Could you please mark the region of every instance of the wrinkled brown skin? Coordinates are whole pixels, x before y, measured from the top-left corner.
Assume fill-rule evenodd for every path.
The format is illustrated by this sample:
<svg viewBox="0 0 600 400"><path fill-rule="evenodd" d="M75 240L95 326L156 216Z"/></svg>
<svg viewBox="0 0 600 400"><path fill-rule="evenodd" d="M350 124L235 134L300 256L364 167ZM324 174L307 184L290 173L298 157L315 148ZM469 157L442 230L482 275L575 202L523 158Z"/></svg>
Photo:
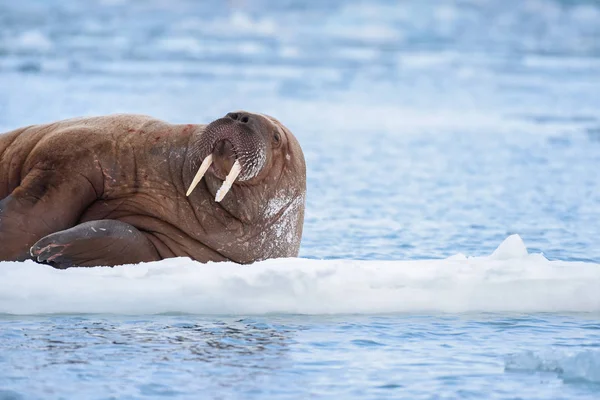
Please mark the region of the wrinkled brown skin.
<svg viewBox="0 0 600 400"><path fill-rule="evenodd" d="M302 234L306 185L304 156L297 140L288 129L270 116L247 113L255 122L256 133L266 137L270 146L264 166L254 178L237 182L220 204L213 199L233 163L232 150L221 147L212 153L216 160L189 198L185 194L206 152L198 144L208 125L174 125L147 116L135 115L116 115L74 119L23 128L0 135L0 261L18 261L33 259L60 268L76 266L111 266L183 256L203 262L228 260L245 264L270 258L297 257ZM236 130L238 125L226 120L227 129ZM270 140L279 131L278 142Z"/></svg>

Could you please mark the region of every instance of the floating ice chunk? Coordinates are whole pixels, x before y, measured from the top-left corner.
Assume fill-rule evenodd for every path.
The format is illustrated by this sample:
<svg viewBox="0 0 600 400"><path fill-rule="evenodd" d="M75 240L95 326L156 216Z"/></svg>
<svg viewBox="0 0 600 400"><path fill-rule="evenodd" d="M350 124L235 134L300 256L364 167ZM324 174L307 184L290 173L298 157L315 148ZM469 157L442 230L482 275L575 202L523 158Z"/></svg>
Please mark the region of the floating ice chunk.
<svg viewBox="0 0 600 400"><path fill-rule="evenodd" d="M529 372L533 373L540 372L556 373L558 377L566 381L586 381L596 383L600 383L600 351L591 349L587 350L573 352L565 351L549 351L539 352L527 351L509 355L505 360L505 370L511 372Z"/></svg>
<svg viewBox="0 0 600 400"><path fill-rule="evenodd" d="M502 260L517 259L525 257L528 255L527 249L521 237L517 234L513 234L504 240L499 246L492 254L489 259Z"/></svg>
<svg viewBox="0 0 600 400"><path fill-rule="evenodd" d="M170 312L201 314L231 314L240 315L273 313L340 314L471 312L600 312L600 263L549 261L538 255L523 256L526 252L518 236L512 236L499 247L498 252L509 259L457 256L447 259L392 261L281 259L273 259L248 265L240 265L229 262L204 264L185 258L172 258L156 262L114 267L76 268L61 270L32 262L0 262L0 313L17 314L76 313L150 314Z"/></svg>

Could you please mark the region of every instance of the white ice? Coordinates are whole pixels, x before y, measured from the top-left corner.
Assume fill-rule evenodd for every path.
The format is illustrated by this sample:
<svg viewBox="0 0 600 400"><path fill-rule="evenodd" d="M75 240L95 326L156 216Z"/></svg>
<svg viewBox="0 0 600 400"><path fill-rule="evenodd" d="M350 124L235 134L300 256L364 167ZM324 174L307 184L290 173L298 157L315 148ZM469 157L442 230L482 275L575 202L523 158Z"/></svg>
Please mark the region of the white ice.
<svg viewBox="0 0 600 400"><path fill-rule="evenodd" d="M0 262L0 313L17 314L85 313L148 314L172 312L207 314L254 314L277 313L331 314L350 313L368 314L377 313L548 312L600 312L600 264L579 262L549 261L540 254L528 254L520 236L514 235L507 238L489 257L467 257L461 254L449 258L413 261L376 261L285 259L270 260L245 266L229 263L199 263L186 258L169 259L158 262L116 267L78 268L59 270L32 262Z"/></svg>

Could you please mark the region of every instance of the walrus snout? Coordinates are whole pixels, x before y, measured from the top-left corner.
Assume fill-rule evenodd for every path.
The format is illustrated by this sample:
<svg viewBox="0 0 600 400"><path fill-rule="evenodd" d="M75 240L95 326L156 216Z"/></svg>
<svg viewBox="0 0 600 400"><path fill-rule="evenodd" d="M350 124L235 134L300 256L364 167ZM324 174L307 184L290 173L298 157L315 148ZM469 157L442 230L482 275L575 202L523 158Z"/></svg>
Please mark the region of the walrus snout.
<svg viewBox="0 0 600 400"><path fill-rule="evenodd" d="M267 161L270 142L267 138L270 124L263 116L241 111L239 112L231 112L209 124L200 138L199 145L199 154L204 157L203 161L187 191L188 197L211 166L214 166L212 171L219 178L224 180L223 185L214 200L219 201L223 198L235 181L247 181L259 175Z"/></svg>

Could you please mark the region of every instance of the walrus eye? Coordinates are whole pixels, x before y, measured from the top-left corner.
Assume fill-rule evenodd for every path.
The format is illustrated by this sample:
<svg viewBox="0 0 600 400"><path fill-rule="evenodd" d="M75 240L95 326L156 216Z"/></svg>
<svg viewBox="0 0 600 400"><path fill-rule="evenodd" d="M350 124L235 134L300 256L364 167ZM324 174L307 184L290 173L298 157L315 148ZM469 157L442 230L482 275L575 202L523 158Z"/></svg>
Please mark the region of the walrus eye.
<svg viewBox="0 0 600 400"><path fill-rule="evenodd" d="M274 146L278 146L280 143L280 137L279 132L275 132L273 136L273 142Z"/></svg>

